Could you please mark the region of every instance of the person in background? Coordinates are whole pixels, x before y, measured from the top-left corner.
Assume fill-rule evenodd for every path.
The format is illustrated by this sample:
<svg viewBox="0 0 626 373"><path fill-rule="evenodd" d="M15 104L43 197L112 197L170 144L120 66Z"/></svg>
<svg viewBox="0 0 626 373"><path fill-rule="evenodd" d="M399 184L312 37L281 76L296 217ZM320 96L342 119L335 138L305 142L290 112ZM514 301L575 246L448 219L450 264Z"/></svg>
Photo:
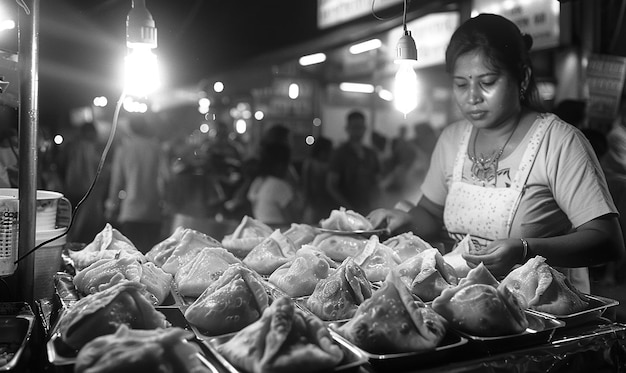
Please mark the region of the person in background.
<svg viewBox="0 0 626 373"><path fill-rule="evenodd" d="M287 179L288 169L290 164L291 150L286 144L275 143L264 146L261 151L258 174L251 184L247 193L247 197L251 204L254 218L264 223L274 227L288 227L291 223L296 222L296 213L298 210L294 204L296 203L295 192L291 184Z"/></svg>
<svg viewBox="0 0 626 373"><path fill-rule="evenodd" d="M391 149L391 153L386 162L386 167L387 173L383 176L381 184L385 193L385 199L389 202L382 204L385 206L393 206L402 201L408 201L412 190L416 187L415 183L418 182L415 166L417 159L417 149L413 142L408 139L407 127L403 125L399 127L398 136L392 140Z"/></svg>
<svg viewBox="0 0 626 373"><path fill-rule="evenodd" d="M242 178L241 182L228 201L225 202L225 208L228 213L239 219L246 215L252 214L252 208L247 197L247 194L251 184L259 174L260 170L260 163L261 155L266 147L276 144L281 144L286 146L291 150L290 137L290 129L283 124L279 123L271 126L264 132L257 148L253 149L252 154L241 161L241 170ZM286 178L295 191L299 183L299 177L290 160L288 167Z"/></svg>
<svg viewBox="0 0 626 373"><path fill-rule="evenodd" d="M0 105L0 188L15 188L18 184L19 153L18 125L18 115L16 109L7 105Z"/></svg>
<svg viewBox="0 0 626 373"><path fill-rule="evenodd" d="M417 205L408 212L386 209L373 210L368 216L376 228L385 226L393 232L410 230L427 240L438 240L443 229L457 242L469 234L478 252L473 254L464 253L463 257L471 268L481 263L495 276L501 278L516 266L537 255L546 258L548 264L562 271L579 291L590 293L588 266L595 266L623 257L624 244L617 217L618 213L612 199L600 164L590 144L581 132L573 126L544 111L534 78L529 52L533 38L522 34L515 24L502 16L490 14L481 14L466 21L454 32L446 51L446 67L452 78L453 97L464 119L445 128L437 141L431 164L422 187L423 195Z"/></svg>
<svg viewBox="0 0 626 373"><path fill-rule="evenodd" d="M162 149L159 141L144 114L128 114L128 137L124 138L114 154L111 175L111 179L108 198L106 202L105 215L108 221L117 222L121 233L131 240L140 251L145 253L163 239L161 232L161 210L165 164Z"/></svg>
<svg viewBox="0 0 626 373"><path fill-rule="evenodd" d="M76 137L68 141L62 149L60 156L60 174L62 175L64 196L69 200L73 208L77 207L79 203L86 195L95 177L104 146L99 140L99 136L94 122L89 121L82 124L77 131ZM105 163L97 182L90 194L85 200L74 217L72 226L68 233L68 241L86 243L91 242L98 232L102 230L106 224L105 219L104 204L107 197L110 169L109 164Z"/></svg>
<svg viewBox="0 0 626 373"><path fill-rule="evenodd" d="M359 213L365 214L378 204L380 196L379 186L381 170L377 152L362 142L366 131L366 123L364 114L359 111L353 111L348 114L345 129L348 135L347 141L337 147L330 160L327 187L329 194L334 198L335 208L344 207Z"/></svg>
<svg viewBox="0 0 626 373"><path fill-rule="evenodd" d="M335 206L333 199L326 188L327 176L329 168L329 161L333 151L333 144L331 140L325 137L319 136L315 141L311 148L310 154L304 161L302 167L302 182L304 197L306 205L303 220L303 222L311 224L318 224L320 220L328 217Z"/></svg>

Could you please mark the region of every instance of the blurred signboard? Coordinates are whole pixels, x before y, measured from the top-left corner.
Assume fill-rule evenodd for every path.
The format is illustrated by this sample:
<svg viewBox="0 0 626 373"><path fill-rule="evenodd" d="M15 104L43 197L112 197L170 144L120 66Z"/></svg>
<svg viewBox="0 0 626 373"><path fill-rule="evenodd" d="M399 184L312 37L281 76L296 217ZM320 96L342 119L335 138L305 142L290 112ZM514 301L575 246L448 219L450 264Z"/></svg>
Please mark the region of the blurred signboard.
<svg viewBox="0 0 626 373"><path fill-rule="evenodd" d="M323 29L331 27L366 15L372 13L372 6L374 6L374 11L387 8L393 5L403 3L403 0L377 0L373 2L372 0L317 0L317 20L318 28Z"/></svg>
<svg viewBox="0 0 626 373"><path fill-rule="evenodd" d="M586 80L588 92L587 115L591 117L613 120L618 111L626 74L626 57L607 55L592 55L589 59L586 72L587 76Z"/></svg>
<svg viewBox="0 0 626 373"><path fill-rule="evenodd" d="M530 34L533 38L533 50L543 49L558 46L560 38L560 25L559 21L560 13L560 2L555 0L550 1L544 0L473 0L472 9L472 17L482 13L489 13L502 15L515 23L523 33Z"/></svg>

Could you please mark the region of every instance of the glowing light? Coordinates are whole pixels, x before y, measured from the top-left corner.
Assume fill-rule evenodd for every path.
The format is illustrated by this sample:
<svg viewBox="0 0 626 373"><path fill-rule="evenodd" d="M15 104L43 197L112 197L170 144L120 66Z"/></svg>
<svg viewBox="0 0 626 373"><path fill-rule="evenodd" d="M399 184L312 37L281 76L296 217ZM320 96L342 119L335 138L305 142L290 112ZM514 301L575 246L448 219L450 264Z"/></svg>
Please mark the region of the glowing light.
<svg viewBox="0 0 626 373"><path fill-rule="evenodd" d="M312 136L310 135L305 138L305 140L306 144L310 146L314 144L315 142L315 138Z"/></svg>
<svg viewBox="0 0 626 373"><path fill-rule="evenodd" d="M207 98L200 98L198 101L198 111L202 114L206 114L209 112L210 108L210 100Z"/></svg>
<svg viewBox="0 0 626 373"><path fill-rule="evenodd" d="M294 83L289 84L288 93L289 98L294 99L296 99L299 95L299 88L298 84Z"/></svg>
<svg viewBox="0 0 626 373"><path fill-rule="evenodd" d="M345 91L343 92L365 93L373 93L374 91L374 86L371 84L360 83L342 82L339 86L340 90Z"/></svg>
<svg viewBox="0 0 626 373"><path fill-rule="evenodd" d="M241 114L242 118L245 119L250 119L252 117L252 113L248 110L244 110Z"/></svg>
<svg viewBox="0 0 626 373"><path fill-rule="evenodd" d="M63 143L64 139L62 135L58 134L54 136L53 140L56 145L61 145Z"/></svg>
<svg viewBox="0 0 626 373"><path fill-rule="evenodd" d="M143 113L147 112L148 106L146 103L137 101L135 100L131 97L126 97L123 103L123 108L128 112Z"/></svg>
<svg viewBox="0 0 626 373"><path fill-rule="evenodd" d="M246 132L247 128L247 124L245 120L244 119L240 119L235 122L235 128L236 132L240 134L244 134Z"/></svg>
<svg viewBox="0 0 626 373"><path fill-rule="evenodd" d="M11 19L8 19L0 21L0 31L10 30L15 29L16 25L15 21Z"/></svg>
<svg viewBox="0 0 626 373"><path fill-rule="evenodd" d="M257 110L254 114L255 119L260 121L261 120L265 117L264 112L260 110Z"/></svg>
<svg viewBox="0 0 626 373"><path fill-rule="evenodd" d="M380 39L371 39L351 46L348 51L352 54L358 54L377 49L381 47L382 43Z"/></svg>
<svg viewBox="0 0 626 373"><path fill-rule="evenodd" d="M97 107L106 107L108 103L108 99L107 98L103 96L98 96L100 97L95 97L93 100L93 105Z"/></svg>
<svg viewBox="0 0 626 373"><path fill-rule="evenodd" d="M223 91L225 87L223 83L219 81L218 81L214 83L213 88L216 93L219 93Z"/></svg>
<svg viewBox="0 0 626 373"><path fill-rule="evenodd" d="M326 59L326 55L323 53L317 53L313 54L300 57L299 62L300 66L307 66L324 62Z"/></svg>
<svg viewBox="0 0 626 373"><path fill-rule="evenodd" d="M125 89L127 94L139 97L145 97L156 90L160 85L160 80L159 76L156 56L149 47L138 47L131 49L130 53L125 58Z"/></svg>
<svg viewBox="0 0 626 373"><path fill-rule="evenodd" d="M320 118L314 118L313 121L313 125L317 127L321 126L322 122Z"/></svg>
<svg viewBox="0 0 626 373"><path fill-rule="evenodd" d="M209 131L209 125L207 123L203 123L201 124L199 129L201 133L208 133Z"/></svg>
<svg viewBox="0 0 626 373"><path fill-rule="evenodd" d="M380 98L386 101L393 101L394 96L392 92L386 89L381 89L377 91Z"/></svg>
<svg viewBox="0 0 626 373"><path fill-rule="evenodd" d="M399 63L400 66L395 76L395 85L393 94L395 107L406 116L406 115L417 107L418 93L417 80L417 76L413 68L413 63L403 61Z"/></svg>

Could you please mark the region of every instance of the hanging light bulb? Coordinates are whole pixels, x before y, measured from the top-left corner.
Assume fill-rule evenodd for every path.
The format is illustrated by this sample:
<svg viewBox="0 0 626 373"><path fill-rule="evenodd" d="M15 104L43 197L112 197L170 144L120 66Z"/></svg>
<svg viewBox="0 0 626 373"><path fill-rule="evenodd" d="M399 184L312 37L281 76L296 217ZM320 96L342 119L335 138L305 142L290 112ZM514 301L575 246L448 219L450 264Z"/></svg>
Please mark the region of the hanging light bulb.
<svg viewBox="0 0 626 373"><path fill-rule="evenodd" d="M125 59L126 94L144 97L155 90L160 85L156 55L151 51L157 47L157 30L152 16L145 5L145 0L132 0L132 8L127 15L126 26L126 39L129 52Z"/></svg>
<svg viewBox="0 0 626 373"><path fill-rule="evenodd" d="M398 70L395 76L394 89L394 103L396 108L406 116L406 115L417 107L418 94L417 85L417 76L414 70L414 67L417 61L417 50L415 42L406 26L406 22L407 0L404 0L404 6L403 23L404 33L397 43L396 50L396 57L395 62L398 66Z"/></svg>
<svg viewBox="0 0 626 373"><path fill-rule="evenodd" d="M406 115L417 107L418 96L417 77L412 64L405 62L401 63L395 76L394 91L394 104L396 108L406 116Z"/></svg>

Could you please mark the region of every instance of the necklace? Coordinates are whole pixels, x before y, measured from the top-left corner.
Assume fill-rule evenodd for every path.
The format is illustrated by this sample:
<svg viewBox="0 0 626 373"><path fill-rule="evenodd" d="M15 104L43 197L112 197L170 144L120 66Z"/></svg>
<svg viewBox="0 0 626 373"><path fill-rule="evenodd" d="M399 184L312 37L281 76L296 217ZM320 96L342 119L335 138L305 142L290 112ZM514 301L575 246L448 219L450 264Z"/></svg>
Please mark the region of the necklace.
<svg viewBox="0 0 626 373"><path fill-rule="evenodd" d="M515 127L502 147L498 151L493 151L491 155L485 156L482 152L478 158L476 155L476 140L479 134L480 129L477 130L473 143L473 155L469 156L472 162L471 171L472 179L481 182L484 187L487 184L495 186L496 185L498 162L506 147L513 136L521 118L518 118L517 123Z"/></svg>

